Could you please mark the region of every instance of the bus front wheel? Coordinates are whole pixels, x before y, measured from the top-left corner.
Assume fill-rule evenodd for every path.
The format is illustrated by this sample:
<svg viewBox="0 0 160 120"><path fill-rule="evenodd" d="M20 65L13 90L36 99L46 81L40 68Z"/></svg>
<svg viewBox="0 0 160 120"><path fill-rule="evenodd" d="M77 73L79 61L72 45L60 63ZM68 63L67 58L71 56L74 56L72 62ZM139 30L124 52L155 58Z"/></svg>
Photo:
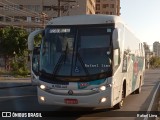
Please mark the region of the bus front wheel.
<svg viewBox="0 0 160 120"><path fill-rule="evenodd" d="M122 97L121 101L114 106L115 109L121 109L123 106L125 95L125 90L123 86L122 93Z"/></svg>

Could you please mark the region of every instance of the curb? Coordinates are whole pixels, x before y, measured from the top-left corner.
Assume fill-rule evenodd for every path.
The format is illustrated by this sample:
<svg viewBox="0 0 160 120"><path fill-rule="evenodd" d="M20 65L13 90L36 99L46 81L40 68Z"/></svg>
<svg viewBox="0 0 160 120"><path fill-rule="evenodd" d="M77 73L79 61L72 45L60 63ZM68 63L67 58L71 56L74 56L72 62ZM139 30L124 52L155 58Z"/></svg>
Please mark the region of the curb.
<svg viewBox="0 0 160 120"><path fill-rule="evenodd" d="M160 111L160 99L159 97L158 108L159 113ZM160 120L160 116L156 118L156 120ZM160 88L159 87L159 89L160 89Z"/></svg>
<svg viewBox="0 0 160 120"><path fill-rule="evenodd" d="M30 80L31 78L30 77L26 78L21 78L9 77L0 77L0 80Z"/></svg>
<svg viewBox="0 0 160 120"><path fill-rule="evenodd" d="M160 100L159 98L159 103L158 110L160 113ZM160 120L160 116L159 118L158 116L156 120Z"/></svg>

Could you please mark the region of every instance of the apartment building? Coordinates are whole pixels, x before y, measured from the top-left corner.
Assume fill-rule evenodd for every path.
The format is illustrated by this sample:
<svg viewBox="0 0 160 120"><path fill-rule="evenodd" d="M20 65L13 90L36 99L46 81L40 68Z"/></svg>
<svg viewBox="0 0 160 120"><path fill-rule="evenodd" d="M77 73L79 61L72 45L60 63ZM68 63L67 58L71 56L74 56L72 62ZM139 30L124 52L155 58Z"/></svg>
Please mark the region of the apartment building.
<svg viewBox="0 0 160 120"><path fill-rule="evenodd" d="M105 14L114 15L118 15L119 17L120 13L120 0L96 0L96 14Z"/></svg>
<svg viewBox="0 0 160 120"><path fill-rule="evenodd" d="M0 27L5 27L3 26L10 25L17 26L26 28L31 29L41 28L44 27L48 20L49 20L58 16L79 15L84 14L95 14L95 0L5 0L0 0ZM59 5L61 6L59 8L58 4ZM61 2L59 3L58 1L59 1ZM59 10L60 8L60 12Z"/></svg>
<svg viewBox="0 0 160 120"><path fill-rule="evenodd" d="M160 57L160 43L157 41L153 43L153 51L155 54L155 56Z"/></svg>

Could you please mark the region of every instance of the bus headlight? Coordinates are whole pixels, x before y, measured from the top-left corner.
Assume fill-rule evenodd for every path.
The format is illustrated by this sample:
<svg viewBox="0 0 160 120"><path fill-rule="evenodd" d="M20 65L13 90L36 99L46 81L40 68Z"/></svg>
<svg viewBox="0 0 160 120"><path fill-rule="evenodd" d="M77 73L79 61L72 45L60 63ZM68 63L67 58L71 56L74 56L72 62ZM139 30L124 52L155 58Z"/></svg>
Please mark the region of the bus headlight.
<svg viewBox="0 0 160 120"><path fill-rule="evenodd" d="M99 88L101 91L105 91L106 90L106 86L102 86Z"/></svg>
<svg viewBox="0 0 160 120"><path fill-rule="evenodd" d="M40 88L43 90L47 89L46 88L46 86L44 85L40 85Z"/></svg>
<svg viewBox="0 0 160 120"><path fill-rule="evenodd" d="M99 101L102 103L106 102L107 99L104 97Z"/></svg>
<svg viewBox="0 0 160 120"><path fill-rule="evenodd" d="M105 91L106 89L106 85L105 87L104 85L99 87L93 88L91 89L94 91Z"/></svg>
<svg viewBox="0 0 160 120"><path fill-rule="evenodd" d="M40 100L44 102L45 101L45 97L44 96L40 96Z"/></svg>

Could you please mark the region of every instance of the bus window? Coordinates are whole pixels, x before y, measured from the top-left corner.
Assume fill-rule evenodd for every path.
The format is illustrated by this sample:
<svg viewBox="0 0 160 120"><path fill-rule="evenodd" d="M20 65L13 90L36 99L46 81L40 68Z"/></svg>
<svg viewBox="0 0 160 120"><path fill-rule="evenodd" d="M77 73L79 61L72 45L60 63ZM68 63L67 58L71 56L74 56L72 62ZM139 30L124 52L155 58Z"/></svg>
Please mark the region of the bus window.
<svg viewBox="0 0 160 120"><path fill-rule="evenodd" d="M38 75L39 70L39 66L40 52L40 47L35 47L33 51L32 62L32 69L35 74Z"/></svg>

